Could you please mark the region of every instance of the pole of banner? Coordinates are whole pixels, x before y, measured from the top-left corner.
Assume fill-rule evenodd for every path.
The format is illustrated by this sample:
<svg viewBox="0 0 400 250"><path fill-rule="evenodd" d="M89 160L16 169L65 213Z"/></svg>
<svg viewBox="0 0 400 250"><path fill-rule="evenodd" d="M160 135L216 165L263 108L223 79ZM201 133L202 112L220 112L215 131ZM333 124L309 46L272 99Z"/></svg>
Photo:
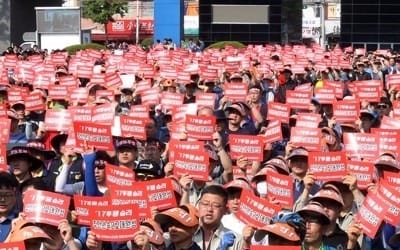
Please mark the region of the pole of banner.
<svg viewBox="0 0 400 250"><path fill-rule="evenodd" d="M321 25L321 45L324 50L326 48L325 43L326 43L325 20L325 1L321 1L320 6L321 10L320 8Z"/></svg>
<svg viewBox="0 0 400 250"><path fill-rule="evenodd" d="M140 27L139 18L139 0L137 0L136 3L136 44L139 44L139 25Z"/></svg>

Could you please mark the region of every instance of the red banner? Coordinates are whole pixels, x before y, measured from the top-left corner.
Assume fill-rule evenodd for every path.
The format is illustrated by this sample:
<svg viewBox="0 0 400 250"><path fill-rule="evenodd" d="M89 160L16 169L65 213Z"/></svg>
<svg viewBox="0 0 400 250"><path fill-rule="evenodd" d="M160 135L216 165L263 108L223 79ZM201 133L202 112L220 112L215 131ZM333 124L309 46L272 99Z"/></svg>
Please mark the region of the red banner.
<svg viewBox="0 0 400 250"><path fill-rule="evenodd" d="M184 150L175 153L174 159L175 159L173 171L175 176L180 176L188 174L195 180L208 181L209 179L209 156L206 152L202 151L195 152Z"/></svg>
<svg viewBox="0 0 400 250"><path fill-rule="evenodd" d="M233 84L227 83L225 85L224 92L224 96L228 98L229 100L233 102L236 101L245 101L248 93L248 87L246 83L237 83Z"/></svg>
<svg viewBox="0 0 400 250"><path fill-rule="evenodd" d="M113 103L105 103L107 104L98 105L93 107L92 120L92 122L99 124L108 125L113 125L115 117L115 104Z"/></svg>
<svg viewBox="0 0 400 250"><path fill-rule="evenodd" d="M136 20L132 19L123 19L119 20L115 20L114 22L108 22L107 25L107 29L110 35L111 34L120 34L131 35L135 33L136 29ZM139 19L139 33L141 34L145 34L152 35L154 32L154 21L151 19Z"/></svg>
<svg viewBox="0 0 400 250"><path fill-rule="evenodd" d="M382 199L378 198L376 194L372 193L368 193L367 197L364 200L356 215L356 217L361 223L362 228L364 233L371 238L375 238L376 233L382 222L385 215L389 208L389 207Z"/></svg>
<svg viewBox="0 0 400 250"><path fill-rule="evenodd" d="M214 108L215 103L216 95L215 93L197 93L196 96L196 103L199 107L204 106L205 106L209 107Z"/></svg>
<svg viewBox="0 0 400 250"><path fill-rule="evenodd" d="M264 144L265 143L270 143L278 141L281 141L283 138L282 133L281 122L279 121L272 121L271 123L270 121L263 135Z"/></svg>
<svg viewBox="0 0 400 250"><path fill-rule="evenodd" d="M345 100L343 101L338 101L333 103L333 115L338 123L345 122L353 122L359 117L360 109L360 104L358 100Z"/></svg>
<svg viewBox="0 0 400 250"><path fill-rule="evenodd" d="M148 205L151 209L151 207L157 207L160 211L175 207L177 206L177 203L174 192L171 179L169 178L162 178L164 179L148 180L150 181L140 182L140 183L146 186L148 201Z"/></svg>
<svg viewBox="0 0 400 250"><path fill-rule="evenodd" d="M267 120L271 121L275 121L278 120L283 123L289 123L290 109L290 107L286 104L279 103L275 102L269 102L268 105Z"/></svg>
<svg viewBox="0 0 400 250"><path fill-rule="evenodd" d="M106 207L110 206L110 202L109 197L105 196L99 197L89 196L77 195L73 195L75 210L77 213L77 221L79 225L91 226L90 225L91 223L89 214L89 210L98 208L99 207Z"/></svg>
<svg viewBox="0 0 400 250"><path fill-rule="evenodd" d="M90 209L89 212L91 219L91 223L90 227L92 231L96 234L96 238L102 241L108 241L119 242L133 240L136 232L139 230L139 221L137 213L138 207L131 204L129 205L124 205L105 208L101 207Z"/></svg>
<svg viewBox="0 0 400 250"><path fill-rule="evenodd" d="M1 144L5 144L9 143L10 131L11 121L10 119L6 119L2 118L4 119L0 119L0 142Z"/></svg>
<svg viewBox="0 0 400 250"><path fill-rule="evenodd" d="M331 181L333 180L342 181L342 179L347 173L345 162L346 162L346 157L345 152L309 152L308 161L309 168L308 168L310 172L314 174L317 180L324 181Z"/></svg>
<svg viewBox="0 0 400 250"><path fill-rule="evenodd" d="M150 208L148 204L148 193L144 185L144 182L135 182L132 186L128 186L110 185L110 194L111 204L114 206L127 205L132 204L138 206L137 214L142 221L152 216L151 215Z"/></svg>
<svg viewBox="0 0 400 250"><path fill-rule="evenodd" d="M233 134L231 134L230 136L229 134L230 155L232 159L238 159L243 156L245 156L251 161L263 161L263 153L264 145L263 138L259 136Z"/></svg>
<svg viewBox="0 0 400 250"><path fill-rule="evenodd" d="M291 108L300 109L309 110L311 103L311 99L312 97L311 92L306 91L300 92L302 91L288 90L286 92L286 102Z"/></svg>
<svg viewBox="0 0 400 250"><path fill-rule="evenodd" d="M368 185L372 183L373 180L374 170L375 167L373 162L363 161L352 161L348 160L346 164L347 166L347 171L356 176L357 180L357 185L359 189L367 189Z"/></svg>
<svg viewBox="0 0 400 250"><path fill-rule="evenodd" d="M25 109L28 111L45 110L46 108L46 106L41 94L39 93L32 93L29 95L24 97L24 101Z"/></svg>
<svg viewBox="0 0 400 250"><path fill-rule="evenodd" d="M24 241L17 241L19 242L14 242L0 243L0 250L23 250L27 249L25 247Z"/></svg>
<svg viewBox="0 0 400 250"><path fill-rule="evenodd" d="M280 211L280 207L254 195L253 193L243 189L240 198L240 206L238 211L236 215L241 221L248 225L250 225L256 228L261 228L269 223L272 217L279 211Z"/></svg>
<svg viewBox="0 0 400 250"><path fill-rule="evenodd" d="M48 89L48 98L55 100L65 100L69 95L68 87L67 86L55 85L50 85Z"/></svg>
<svg viewBox="0 0 400 250"><path fill-rule="evenodd" d="M345 145L346 153L348 157L358 159L363 158L372 159L376 159L378 156L378 138L376 134L358 133L343 133L343 141Z"/></svg>
<svg viewBox="0 0 400 250"><path fill-rule="evenodd" d="M86 143L88 147L94 146L97 150L106 150L113 151L114 149L112 137L111 132L111 126L107 125L98 124L85 122L73 122L74 132L75 134L76 146L83 147Z"/></svg>
<svg viewBox="0 0 400 250"><path fill-rule="evenodd" d="M123 187L128 187L132 186L135 181L135 177L134 172L132 169L117 166L109 164L106 164L105 172L106 174L106 180L107 186L112 185L117 185Z"/></svg>
<svg viewBox="0 0 400 250"><path fill-rule="evenodd" d="M92 106L72 106L74 107L69 107L68 110L70 110L72 118L73 121L78 122L91 122L92 120Z"/></svg>
<svg viewBox="0 0 400 250"><path fill-rule="evenodd" d="M72 126L72 117L70 111L65 109L57 110L48 109L46 112L45 117L45 126L46 130L51 131L69 131Z"/></svg>
<svg viewBox="0 0 400 250"><path fill-rule="evenodd" d="M400 149L400 131L397 129L387 129L375 128L371 128L371 133L375 134L378 136L379 142L379 155L381 154L389 151L395 153L398 157L398 153L397 153Z"/></svg>
<svg viewBox="0 0 400 250"><path fill-rule="evenodd" d="M174 107L182 105L183 103L184 96L182 94L176 93L162 92L161 97L160 103L163 107L163 108L167 110L171 110Z"/></svg>
<svg viewBox="0 0 400 250"><path fill-rule="evenodd" d="M134 105L130 107L129 117L136 118L145 118L149 119L149 106L147 105Z"/></svg>
<svg viewBox="0 0 400 250"><path fill-rule="evenodd" d="M216 120L215 116L203 116L191 115L187 114L186 116L185 123L185 127L188 137L192 139L201 140L210 140L212 139L212 135L215 131Z"/></svg>
<svg viewBox="0 0 400 250"><path fill-rule="evenodd" d="M300 113L297 115L296 122L296 127L314 128L318 128L319 126L319 124L322 119L320 114L304 113Z"/></svg>
<svg viewBox="0 0 400 250"><path fill-rule="evenodd" d="M190 151L193 153L195 153L200 151L204 151L204 141L182 141L174 139L169 140L169 145L168 154L169 152L168 158L170 162L174 162L175 156L176 154L182 150L186 151Z"/></svg>
<svg viewBox="0 0 400 250"><path fill-rule="evenodd" d="M293 127L291 129L291 136L290 141L297 147L302 146L309 150L310 151L320 151L321 149L321 133L320 129L313 128Z"/></svg>
<svg viewBox="0 0 400 250"><path fill-rule="evenodd" d="M389 207L389 208L385 215L384 220L388 223L396 227L400 221L400 216L399 218L400 210L400 192L393 187L387 182L383 180L379 182L377 193L377 196L383 200Z"/></svg>
<svg viewBox="0 0 400 250"><path fill-rule="evenodd" d="M29 190L24 193L23 200L24 205L23 210L26 220L36 223L44 223L58 227L60 221L67 218L70 201L70 197L52 192L37 190Z"/></svg>
<svg viewBox="0 0 400 250"><path fill-rule="evenodd" d="M125 116L121 115L120 118L121 136L124 137L134 137L135 139L142 140L146 140L146 132L145 127L148 120L147 118L136 118L128 116Z"/></svg>
<svg viewBox="0 0 400 250"><path fill-rule="evenodd" d="M336 102L336 96L335 89L332 87L325 87L325 86L322 88L315 88L314 90L314 94L317 99L318 99L319 103L324 104L332 104L335 100Z"/></svg>
<svg viewBox="0 0 400 250"><path fill-rule="evenodd" d="M274 198L275 201L279 203L279 204L282 208L291 209L293 208L293 196L294 198L293 189L293 177L285 175L280 174L273 171L268 171L267 178L267 189L268 193L267 194L269 198Z"/></svg>
<svg viewBox="0 0 400 250"><path fill-rule="evenodd" d="M384 171L383 176L384 174L384 180L388 182L391 186L395 187L396 190L400 191L400 177L398 173L389 171Z"/></svg>

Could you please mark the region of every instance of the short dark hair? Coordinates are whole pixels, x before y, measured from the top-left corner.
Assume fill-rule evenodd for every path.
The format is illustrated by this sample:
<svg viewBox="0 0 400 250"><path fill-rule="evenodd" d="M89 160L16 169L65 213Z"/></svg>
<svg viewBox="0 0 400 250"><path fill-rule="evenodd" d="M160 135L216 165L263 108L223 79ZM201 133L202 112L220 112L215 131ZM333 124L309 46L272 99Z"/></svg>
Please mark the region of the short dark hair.
<svg viewBox="0 0 400 250"><path fill-rule="evenodd" d="M27 188L31 186L32 187L36 190L49 191L51 191L42 178L31 178L21 183L20 188L19 188L21 193Z"/></svg>
<svg viewBox="0 0 400 250"><path fill-rule="evenodd" d="M14 189L18 188L19 184L19 183L15 176L7 172L3 171L1 172L0 173L0 188L3 188Z"/></svg>
<svg viewBox="0 0 400 250"><path fill-rule="evenodd" d="M222 198L224 203L226 204L228 199L228 193L224 187L220 185L208 185L210 186L206 186L203 190L200 199L206 194L211 194L219 196Z"/></svg>

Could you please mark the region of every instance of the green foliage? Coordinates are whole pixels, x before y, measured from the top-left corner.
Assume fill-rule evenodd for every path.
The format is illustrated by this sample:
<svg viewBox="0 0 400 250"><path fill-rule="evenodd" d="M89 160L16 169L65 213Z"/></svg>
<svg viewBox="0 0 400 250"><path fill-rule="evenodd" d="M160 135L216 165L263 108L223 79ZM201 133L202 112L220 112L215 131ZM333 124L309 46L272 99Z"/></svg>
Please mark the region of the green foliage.
<svg viewBox="0 0 400 250"><path fill-rule="evenodd" d="M103 45L95 43L89 43L87 44L78 44L69 46L64 49L71 55L75 54L76 52L82 50L89 49L102 50L107 48Z"/></svg>
<svg viewBox="0 0 400 250"><path fill-rule="evenodd" d="M142 40L141 45L144 47L148 47L152 46L154 42L153 38L146 38Z"/></svg>
<svg viewBox="0 0 400 250"><path fill-rule="evenodd" d="M207 47L207 49L222 49L226 47L227 46L231 46L235 48L242 48L246 47L245 45L239 42L235 41L221 41L212 44Z"/></svg>
<svg viewBox="0 0 400 250"><path fill-rule="evenodd" d="M89 18L98 23L102 24L106 24L110 21L114 21L113 16L118 13L122 18L128 10L128 2L125 0L82 0L82 14L84 18Z"/></svg>

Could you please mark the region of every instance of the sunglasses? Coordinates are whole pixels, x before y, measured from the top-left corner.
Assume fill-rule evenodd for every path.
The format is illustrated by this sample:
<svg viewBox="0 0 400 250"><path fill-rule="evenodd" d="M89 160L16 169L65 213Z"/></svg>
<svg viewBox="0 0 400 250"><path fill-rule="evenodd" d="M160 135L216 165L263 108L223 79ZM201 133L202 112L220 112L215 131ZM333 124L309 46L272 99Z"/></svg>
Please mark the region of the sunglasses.
<svg viewBox="0 0 400 250"><path fill-rule="evenodd" d="M156 176L152 174L140 173L136 173L135 175L137 180L151 180L156 178Z"/></svg>
<svg viewBox="0 0 400 250"><path fill-rule="evenodd" d="M384 109L388 108L388 105L386 104L378 104L377 107L379 109Z"/></svg>

